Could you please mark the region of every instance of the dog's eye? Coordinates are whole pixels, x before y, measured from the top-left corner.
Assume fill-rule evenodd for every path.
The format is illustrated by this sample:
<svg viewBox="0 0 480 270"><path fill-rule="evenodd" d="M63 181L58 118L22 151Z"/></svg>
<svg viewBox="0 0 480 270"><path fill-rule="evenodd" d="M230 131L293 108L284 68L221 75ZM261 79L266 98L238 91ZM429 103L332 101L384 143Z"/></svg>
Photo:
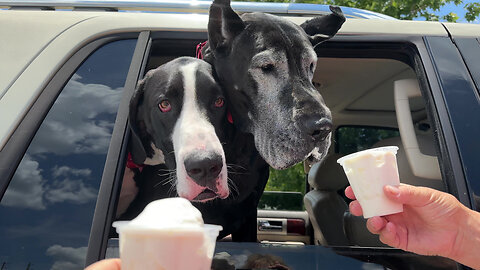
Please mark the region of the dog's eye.
<svg viewBox="0 0 480 270"><path fill-rule="evenodd" d="M215 101L214 105L218 108L223 107L224 103L224 99L222 98L217 98Z"/></svg>
<svg viewBox="0 0 480 270"><path fill-rule="evenodd" d="M171 110L171 105L169 101L167 100L163 100L158 104L160 105L158 105L161 111L163 112L167 112Z"/></svg>
<svg viewBox="0 0 480 270"><path fill-rule="evenodd" d="M313 62L310 64L310 70L313 74L315 66Z"/></svg>
<svg viewBox="0 0 480 270"><path fill-rule="evenodd" d="M268 64L261 66L262 71L265 72L270 72L274 70L274 65L272 64Z"/></svg>

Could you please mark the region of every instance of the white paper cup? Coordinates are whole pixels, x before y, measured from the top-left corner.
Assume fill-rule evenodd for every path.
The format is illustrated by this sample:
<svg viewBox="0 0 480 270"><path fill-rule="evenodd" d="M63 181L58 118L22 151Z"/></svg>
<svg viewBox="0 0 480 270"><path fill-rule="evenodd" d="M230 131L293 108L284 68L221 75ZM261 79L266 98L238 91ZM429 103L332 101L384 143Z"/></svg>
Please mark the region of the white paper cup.
<svg viewBox="0 0 480 270"><path fill-rule="evenodd" d="M355 195L362 208L364 218L369 218L375 216L382 216L390 214L398 213L403 211L403 205L392 201L386 197L382 188L386 185L391 185L395 186L400 184L396 156L398 147L394 146L387 146L378 148L370 149L354 153L343 157L337 160L344 170Z"/></svg>
<svg viewBox="0 0 480 270"><path fill-rule="evenodd" d="M119 240L121 264L122 270L181 270L185 269L210 270L217 237L223 226L205 224L203 227L192 227L164 228L158 229L129 224L129 221L117 221L112 224L116 229L119 234Z"/></svg>

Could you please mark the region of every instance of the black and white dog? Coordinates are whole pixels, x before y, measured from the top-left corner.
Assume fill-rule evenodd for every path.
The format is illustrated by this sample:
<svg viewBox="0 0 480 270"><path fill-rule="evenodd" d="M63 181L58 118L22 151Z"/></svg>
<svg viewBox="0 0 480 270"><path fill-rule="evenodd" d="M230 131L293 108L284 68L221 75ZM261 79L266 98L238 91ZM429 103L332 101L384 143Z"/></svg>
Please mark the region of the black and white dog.
<svg viewBox="0 0 480 270"><path fill-rule="evenodd" d="M205 201L218 197L224 199L228 197L229 193L227 178L226 160L220 139L225 139L226 121L223 92L213 78L211 66L203 61L194 58L182 57L176 59L148 72L143 80L139 83L130 103L129 117L132 133L132 156L135 163L148 165L165 164L167 168L176 172L171 179L178 195L192 201Z"/></svg>
<svg viewBox="0 0 480 270"><path fill-rule="evenodd" d="M221 233L220 238L229 234L237 241L256 241L256 206L268 178L268 166L255 149L251 135L240 133L228 120L226 106L222 90L214 79L212 68L206 61L188 57L181 57L148 72L143 80L139 82L130 102L129 122L131 131L130 149L134 164L148 164L134 176L138 193L133 201L119 219L131 219L137 216L149 202L162 198L180 196L190 200L201 212L206 223L222 225L224 229ZM124 185L132 178L126 174ZM227 178L227 161L230 166ZM250 224L249 228L245 228L245 224Z"/></svg>
<svg viewBox="0 0 480 270"><path fill-rule="evenodd" d="M204 59L213 65L220 83L224 89L235 124L241 131L253 134L256 148L269 165L276 169L284 169L308 158L313 162L317 162L324 158L330 145L331 129L331 113L325 104L322 97L312 83L313 74L316 66L317 58L314 47L320 43L334 36L346 20L339 7L330 7L332 14L314 18L299 26L281 17L263 13L247 13L240 17L230 8L230 0L215 0L210 9L208 29L208 45L203 48Z"/></svg>

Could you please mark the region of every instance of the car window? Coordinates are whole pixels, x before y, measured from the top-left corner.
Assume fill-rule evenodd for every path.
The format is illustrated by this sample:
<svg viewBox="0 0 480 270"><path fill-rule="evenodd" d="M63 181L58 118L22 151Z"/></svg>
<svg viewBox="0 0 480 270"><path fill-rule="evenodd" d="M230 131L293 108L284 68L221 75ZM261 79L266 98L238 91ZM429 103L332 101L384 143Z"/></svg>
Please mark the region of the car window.
<svg viewBox="0 0 480 270"><path fill-rule="evenodd" d="M82 269L84 265L92 219L106 156L123 88L135 46L136 40L121 40L106 44L94 52L78 69L66 84L37 132L16 171L0 203L0 263L2 269Z"/></svg>
<svg viewBox="0 0 480 270"><path fill-rule="evenodd" d="M297 164L294 166L285 170L276 170L270 167L270 174L264 193L261 198L257 209L272 210L282 210L299 211L304 210L303 199L303 195L305 194L306 184L306 178L303 162Z"/></svg>
<svg viewBox="0 0 480 270"><path fill-rule="evenodd" d="M379 127L346 126L341 126L336 131L336 140L337 152L341 154L345 155L367 149L371 148L376 142L389 138L396 137L400 136L398 129L385 128Z"/></svg>

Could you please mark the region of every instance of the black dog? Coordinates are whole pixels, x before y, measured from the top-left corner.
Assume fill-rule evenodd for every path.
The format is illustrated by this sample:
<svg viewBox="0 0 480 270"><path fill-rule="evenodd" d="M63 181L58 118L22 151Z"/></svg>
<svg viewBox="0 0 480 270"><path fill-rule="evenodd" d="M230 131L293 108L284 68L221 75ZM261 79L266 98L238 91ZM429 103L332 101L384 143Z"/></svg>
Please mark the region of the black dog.
<svg viewBox="0 0 480 270"><path fill-rule="evenodd" d="M220 234L220 238L232 233L234 241L256 241L256 207L268 178L268 166L256 151L251 135L238 132L233 124L229 123L221 89L213 78L211 66L207 63L197 59L183 57L165 64L154 70L148 72L144 79L140 81L131 100L129 118L131 131L130 149L135 164L148 164L134 176L139 193L120 219L131 219L137 216L150 201L168 197L179 196L189 199L201 212L206 223L222 225L224 229ZM226 161L230 166L227 182Z"/></svg>
<svg viewBox="0 0 480 270"><path fill-rule="evenodd" d="M261 13L246 13L241 18L231 9L229 0L215 0L211 6L208 28L208 45L203 50L204 59L213 65L220 83L224 89L235 124L242 132L253 134L256 147L263 158L275 169L284 169L308 158L313 162L317 162L326 156L330 143L332 122L330 110L325 105L322 97L312 83L313 73L316 67L317 57L313 47L335 35L345 20L340 7L330 7L332 14L312 19L299 26L285 19L272 15Z"/></svg>

